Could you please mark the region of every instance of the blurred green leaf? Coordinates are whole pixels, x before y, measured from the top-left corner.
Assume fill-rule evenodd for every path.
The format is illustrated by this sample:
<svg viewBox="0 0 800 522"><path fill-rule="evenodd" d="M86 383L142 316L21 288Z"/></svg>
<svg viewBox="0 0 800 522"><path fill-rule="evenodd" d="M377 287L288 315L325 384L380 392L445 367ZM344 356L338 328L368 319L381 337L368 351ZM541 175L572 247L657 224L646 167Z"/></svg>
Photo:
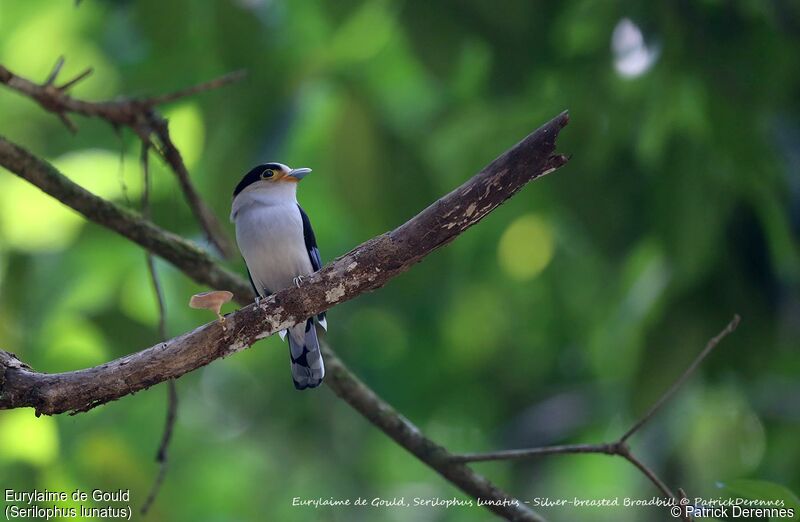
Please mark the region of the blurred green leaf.
<svg viewBox="0 0 800 522"><path fill-rule="evenodd" d="M534 214L528 214L518 218L508 226L501 237L498 247L498 262L507 275L516 280L521 281L532 279L545 269L552 259L554 248L554 242L550 227L545 220Z"/></svg>
<svg viewBox="0 0 800 522"><path fill-rule="evenodd" d="M6 411L0 413L0 462L21 461L37 466L45 466L56 460L59 456L59 437L55 419L48 416L36 417L32 409L25 408Z"/></svg>

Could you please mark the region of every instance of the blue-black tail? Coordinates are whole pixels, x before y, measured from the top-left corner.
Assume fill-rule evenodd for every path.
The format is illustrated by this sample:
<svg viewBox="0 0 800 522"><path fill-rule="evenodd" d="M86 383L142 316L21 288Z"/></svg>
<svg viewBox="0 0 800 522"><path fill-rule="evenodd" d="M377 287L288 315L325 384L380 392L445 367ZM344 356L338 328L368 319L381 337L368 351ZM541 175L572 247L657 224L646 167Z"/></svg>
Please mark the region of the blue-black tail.
<svg viewBox="0 0 800 522"><path fill-rule="evenodd" d="M290 351L292 377L295 387L299 390L316 387L321 384L325 374L324 365L313 317L289 329L287 334Z"/></svg>

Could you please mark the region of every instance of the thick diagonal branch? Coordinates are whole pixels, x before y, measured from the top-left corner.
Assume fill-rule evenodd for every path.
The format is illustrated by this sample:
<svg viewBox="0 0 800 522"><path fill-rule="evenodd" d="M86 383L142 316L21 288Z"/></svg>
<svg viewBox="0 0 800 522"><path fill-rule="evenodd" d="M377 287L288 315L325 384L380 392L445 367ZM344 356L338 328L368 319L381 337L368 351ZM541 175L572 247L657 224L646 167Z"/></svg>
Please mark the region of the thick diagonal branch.
<svg viewBox="0 0 800 522"><path fill-rule="evenodd" d="M396 229L368 241L307 278L301 288L285 288L257 306L251 305L229 315L226 331L217 323L212 323L153 347L94 368L58 374L42 374L18 368L6 371L0 407L34 406L40 413L48 414L84 410L184 374L217 359L248 347L258 340L359 295L382 286L440 246L446 244L489 213L531 180L553 171L565 163L567 158L555 153L555 139L569 117L564 113L534 132L461 186L442 198ZM221 268L189 242L166 232L138 216L91 194L67 179L53 167L0 136L0 164L95 221L117 231L179 267L196 280L216 288L233 290L240 302L246 302L251 295L238 277Z"/></svg>

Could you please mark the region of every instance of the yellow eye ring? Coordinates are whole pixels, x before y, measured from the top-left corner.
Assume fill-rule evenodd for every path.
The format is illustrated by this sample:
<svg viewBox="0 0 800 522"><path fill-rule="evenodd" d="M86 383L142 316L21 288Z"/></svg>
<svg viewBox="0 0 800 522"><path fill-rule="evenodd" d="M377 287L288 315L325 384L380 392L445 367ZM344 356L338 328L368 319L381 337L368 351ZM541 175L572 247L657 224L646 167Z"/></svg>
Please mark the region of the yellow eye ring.
<svg viewBox="0 0 800 522"><path fill-rule="evenodd" d="M273 177L274 175L274 170L270 169L266 169L260 174L260 178L263 179L268 179Z"/></svg>

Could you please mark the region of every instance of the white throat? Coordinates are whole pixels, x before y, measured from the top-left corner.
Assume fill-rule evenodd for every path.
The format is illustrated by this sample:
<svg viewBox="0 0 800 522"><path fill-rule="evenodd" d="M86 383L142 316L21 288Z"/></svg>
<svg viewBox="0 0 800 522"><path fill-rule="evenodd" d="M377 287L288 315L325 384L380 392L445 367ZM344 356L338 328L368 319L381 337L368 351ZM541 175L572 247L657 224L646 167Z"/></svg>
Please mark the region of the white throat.
<svg viewBox="0 0 800 522"><path fill-rule="evenodd" d="M259 181L247 187L233 199L230 218L231 222L235 222L238 214L242 211L248 208L254 208L262 206L296 205L297 201L296 197L297 183L291 182L273 182Z"/></svg>

